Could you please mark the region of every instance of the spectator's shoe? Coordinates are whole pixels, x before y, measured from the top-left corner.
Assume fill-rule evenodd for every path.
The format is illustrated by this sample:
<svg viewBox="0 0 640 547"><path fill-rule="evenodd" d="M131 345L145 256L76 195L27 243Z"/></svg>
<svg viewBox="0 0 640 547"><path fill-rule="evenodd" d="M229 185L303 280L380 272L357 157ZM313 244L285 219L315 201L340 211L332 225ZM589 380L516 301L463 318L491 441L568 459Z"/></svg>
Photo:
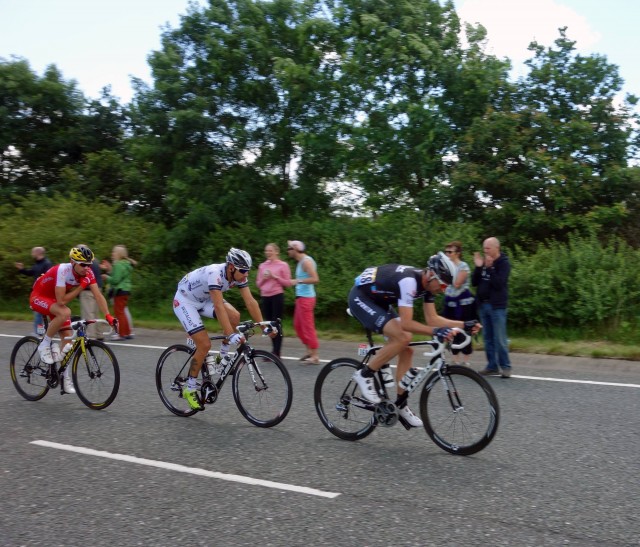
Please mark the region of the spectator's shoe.
<svg viewBox="0 0 640 547"><path fill-rule="evenodd" d="M503 367L501 371L501 377L504 378L510 378L511 376L511 367Z"/></svg>
<svg viewBox="0 0 640 547"><path fill-rule="evenodd" d="M54 364L54 359L52 353L51 346L48 344L44 345L42 344L38 346L38 350L41 360L46 364Z"/></svg>
<svg viewBox="0 0 640 547"><path fill-rule="evenodd" d="M362 370L358 370L353 374L352 379L356 382L362 393L363 398L375 404L382 402L376 390L374 379L373 377L362 377Z"/></svg>
<svg viewBox="0 0 640 547"><path fill-rule="evenodd" d="M403 418L410 426L415 427L419 427L423 426L422 420L416 415L412 411L408 406L404 406L404 407L398 410L399 416Z"/></svg>
<svg viewBox="0 0 640 547"><path fill-rule="evenodd" d="M462 364L463 366L468 367L470 368L471 366L470 362L466 361L465 360Z"/></svg>
<svg viewBox="0 0 640 547"><path fill-rule="evenodd" d="M495 376L500 375L500 373L498 369L492 369L486 368L479 371L479 374L485 376Z"/></svg>
<svg viewBox="0 0 640 547"><path fill-rule="evenodd" d="M185 386L182 391L183 398L187 401L189 405L192 410L202 410L203 408L198 398L197 393L197 389L190 389Z"/></svg>
<svg viewBox="0 0 640 547"><path fill-rule="evenodd" d="M74 387L72 378L70 374L67 370L63 376L63 389L65 393L71 394L75 394L76 392L75 388Z"/></svg>
<svg viewBox="0 0 640 547"><path fill-rule="evenodd" d="M115 334L110 337L110 341L114 342L115 341L125 341L127 337L123 337L118 334Z"/></svg>
<svg viewBox="0 0 640 547"><path fill-rule="evenodd" d="M59 345L56 343L52 343L51 346L51 352L54 362L59 363L62 359L62 354Z"/></svg>

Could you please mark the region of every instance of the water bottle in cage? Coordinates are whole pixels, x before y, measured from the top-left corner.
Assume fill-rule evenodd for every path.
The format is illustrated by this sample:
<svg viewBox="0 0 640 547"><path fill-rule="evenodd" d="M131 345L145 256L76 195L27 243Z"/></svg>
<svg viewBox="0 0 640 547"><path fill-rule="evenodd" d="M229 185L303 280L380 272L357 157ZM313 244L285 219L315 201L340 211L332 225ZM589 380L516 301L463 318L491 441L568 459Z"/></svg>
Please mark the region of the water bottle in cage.
<svg viewBox="0 0 640 547"><path fill-rule="evenodd" d="M395 381L393 372L392 372L389 364L384 364L381 368L382 377L384 385L388 388L395 386Z"/></svg>
<svg viewBox="0 0 640 547"><path fill-rule="evenodd" d="M224 372L228 371L229 368L233 359L233 354L225 353L219 361L220 373L221 374Z"/></svg>
<svg viewBox="0 0 640 547"><path fill-rule="evenodd" d="M218 364L216 358L217 357L212 354L208 354L205 359L205 364L207 367L209 375L212 376L217 373L219 373L218 368Z"/></svg>
<svg viewBox="0 0 640 547"><path fill-rule="evenodd" d="M412 382L415 378L419 372L417 368L412 367L408 370L400 381L399 384L400 387L405 390L408 390Z"/></svg>

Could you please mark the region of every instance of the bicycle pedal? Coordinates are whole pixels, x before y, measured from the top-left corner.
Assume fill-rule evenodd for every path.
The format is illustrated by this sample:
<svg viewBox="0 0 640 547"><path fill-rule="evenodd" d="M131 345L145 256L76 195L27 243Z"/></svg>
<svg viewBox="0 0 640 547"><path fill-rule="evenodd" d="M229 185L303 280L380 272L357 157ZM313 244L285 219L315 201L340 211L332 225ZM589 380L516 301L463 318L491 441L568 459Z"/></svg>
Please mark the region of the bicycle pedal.
<svg viewBox="0 0 640 547"><path fill-rule="evenodd" d="M415 427L411 425L400 415L398 417L399 424L400 422L406 430L409 430Z"/></svg>

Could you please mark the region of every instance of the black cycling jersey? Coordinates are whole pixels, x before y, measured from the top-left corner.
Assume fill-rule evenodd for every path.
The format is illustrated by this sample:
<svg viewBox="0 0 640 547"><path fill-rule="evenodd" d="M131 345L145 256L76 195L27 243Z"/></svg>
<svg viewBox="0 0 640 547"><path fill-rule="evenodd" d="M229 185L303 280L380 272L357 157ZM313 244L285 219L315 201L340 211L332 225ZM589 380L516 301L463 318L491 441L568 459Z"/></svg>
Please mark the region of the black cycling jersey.
<svg viewBox="0 0 640 547"><path fill-rule="evenodd" d="M433 303L436 299L431 292L422 288L422 278L423 270L411 266L396 264L388 264L381 266L368 268L355 278L355 285L376 303L397 306L413 306L413 300L423 297L424 302Z"/></svg>

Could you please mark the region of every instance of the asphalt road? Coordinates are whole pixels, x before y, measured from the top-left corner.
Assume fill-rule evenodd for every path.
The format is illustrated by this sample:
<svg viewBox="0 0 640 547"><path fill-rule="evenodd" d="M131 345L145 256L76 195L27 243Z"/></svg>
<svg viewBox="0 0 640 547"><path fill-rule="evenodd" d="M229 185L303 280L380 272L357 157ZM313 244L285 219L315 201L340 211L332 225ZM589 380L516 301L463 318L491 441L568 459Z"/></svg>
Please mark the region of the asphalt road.
<svg viewBox="0 0 640 547"><path fill-rule="evenodd" d="M313 385L320 367L298 363L304 349L296 339L286 339L284 356L294 384L294 404L288 417L275 428L263 429L250 425L236 409L228 382L216 404L188 419L171 415L159 401L154 382L155 365L163 347L184 339L180 333L139 329L135 340L111 344L120 362L122 381L117 400L105 411L91 411L75 396L51 391L41 402L24 401L14 389L9 374L9 355L17 339L29 330L30 323L0 322L0 488L0 545L94 546L145 545L375 546L484 545L551 546L640 545L640 363L513 354L514 375L511 379L489 378L499 398L503 416L497 436L489 447L472 457L451 456L435 446L421 429L379 428L365 440L353 443L337 439L322 427L313 407ZM357 343L322 342L322 361L341 356L357 357ZM237 482L217 473L248 477L248 482ZM472 355L475 368L483 366L482 354ZM268 348L268 341L255 336L255 346ZM101 452L78 453L79 447ZM202 476L183 471L204 470Z"/></svg>

